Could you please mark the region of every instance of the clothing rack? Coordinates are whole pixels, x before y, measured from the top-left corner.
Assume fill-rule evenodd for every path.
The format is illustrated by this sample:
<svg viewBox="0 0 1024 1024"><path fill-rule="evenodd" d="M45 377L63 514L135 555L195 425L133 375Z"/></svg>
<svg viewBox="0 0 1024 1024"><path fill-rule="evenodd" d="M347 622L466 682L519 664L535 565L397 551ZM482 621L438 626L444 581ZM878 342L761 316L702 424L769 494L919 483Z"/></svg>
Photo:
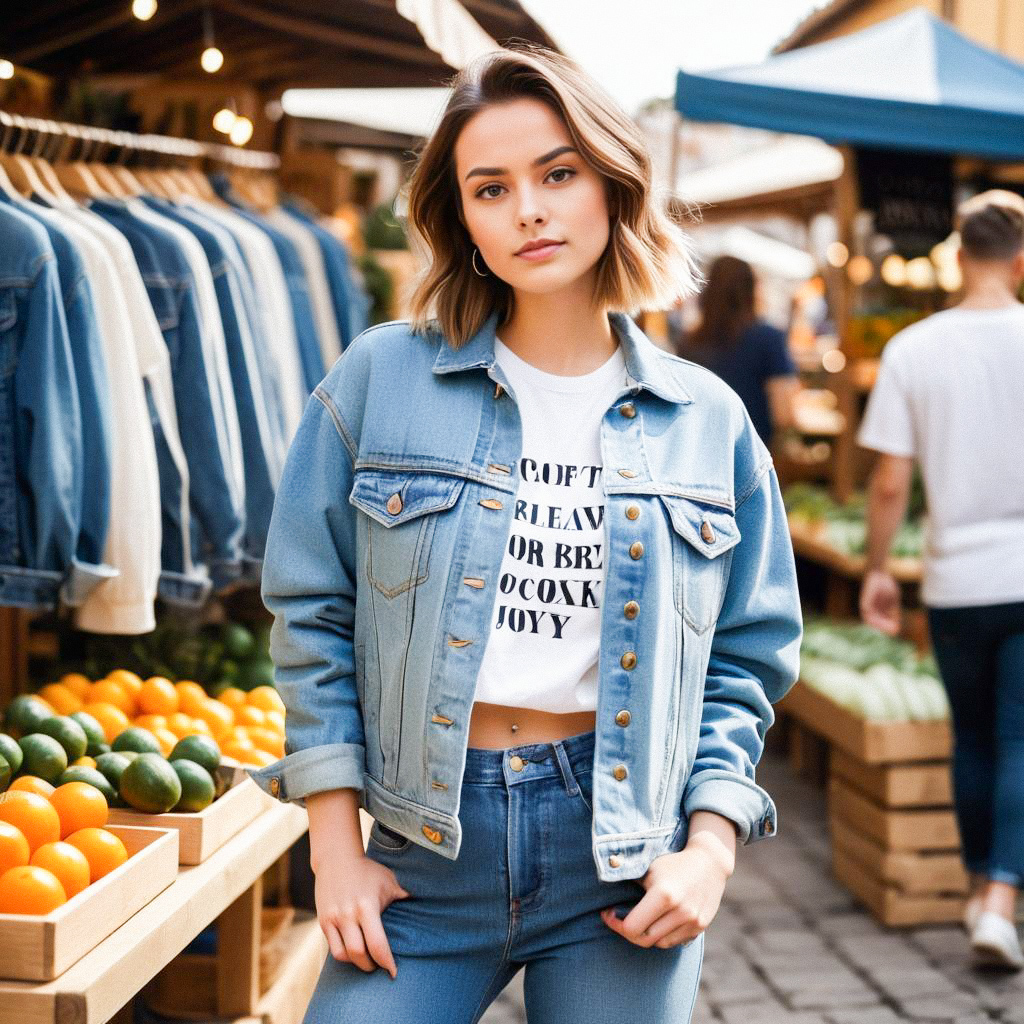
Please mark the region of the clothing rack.
<svg viewBox="0 0 1024 1024"><path fill-rule="evenodd" d="M132 154L167 159L204 159L241 168L260 170L274 170L280 167L280 158L274 153L241 149L233 146L154 134L141 134L25 116L0 110L1 148L6 150L12 131L18 132L16 153L22 151L31 133L35 132L34 155L40 156L44 147L55 145L58 151L77 142L81 149L80 157L88 150L94 159L97 153L119 151L116 162L125 163Z"/></svg>

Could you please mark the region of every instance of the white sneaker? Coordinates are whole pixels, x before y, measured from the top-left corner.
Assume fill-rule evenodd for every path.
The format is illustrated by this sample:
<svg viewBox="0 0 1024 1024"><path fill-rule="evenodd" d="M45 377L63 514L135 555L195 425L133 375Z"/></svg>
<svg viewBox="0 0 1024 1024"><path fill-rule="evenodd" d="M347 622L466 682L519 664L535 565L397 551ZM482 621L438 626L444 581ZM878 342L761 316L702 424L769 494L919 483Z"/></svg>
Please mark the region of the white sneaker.
<svg viewBox="0 0 1024 1024"><path fill-rule="evenodd" d="M971 935L971 945L981 962L1018 970L1024 967L1024 958L1015 924L998 914L990 911L981 911Z"/></svg>
<svg viewBox="0 0 1024 1024"><path fill-rule="evenodd" d="M971 898L967 901L964 910L963 920L965 928L969 934L972 934L976 927L983 909L983 897L979 895Z"/></svg>

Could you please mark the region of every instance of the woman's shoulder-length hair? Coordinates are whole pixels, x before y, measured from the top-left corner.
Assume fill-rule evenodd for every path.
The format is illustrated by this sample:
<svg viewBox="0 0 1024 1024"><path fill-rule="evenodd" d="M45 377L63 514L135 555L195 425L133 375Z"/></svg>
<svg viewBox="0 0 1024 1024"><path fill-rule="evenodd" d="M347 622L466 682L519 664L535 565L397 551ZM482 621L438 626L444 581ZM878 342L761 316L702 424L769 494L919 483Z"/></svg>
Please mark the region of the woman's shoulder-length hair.
<svg viewBox="0 0 1024 1024"><path fill-rule="evenodd" d="M491 105L529 97L545 103L561 117L581 157L601 174L606 184L610 222L610 240L598 263L594 300L597 308L627 312L667 309L694 291L698 277L684 232L661 209L652 187L651 161L639 129L574 61L550 50L527 44L484 53L466 67L453 79L452 92L439 123L421 151L407 187L407 225L413 241L427 263L411 298L411 325L417 333L437 328L453 349L463 346L495 311L500 325L511 316L513 296L510 287L492 274L481 278L472 268L473 244L463 221L461 201L454 163L455 144L463 127L478 112Z"/></svg>

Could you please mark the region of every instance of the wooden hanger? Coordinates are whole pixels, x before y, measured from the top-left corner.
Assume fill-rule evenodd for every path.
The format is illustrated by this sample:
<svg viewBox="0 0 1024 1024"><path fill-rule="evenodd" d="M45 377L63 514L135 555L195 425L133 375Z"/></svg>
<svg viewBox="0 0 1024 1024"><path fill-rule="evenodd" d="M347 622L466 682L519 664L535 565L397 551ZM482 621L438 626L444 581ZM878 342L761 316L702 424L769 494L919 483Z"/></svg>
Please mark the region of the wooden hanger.
<svg viewBox="0 0 1024 1024"><path fill-rule="evenodd" d="M13 153L3 152L0 156L4 169L17 191L27 198L36 192L48 200L52 199L45 184L41 181L31 160L20 152L24 145L30 129L24 118L19 115L8 115L19 133Z"/></svg>
<svg viewBox="0 0 1024 1024"><path fill-rule="evenodd" d="M47 186L51 195L56 201L54 205L66 207L77 204L61 183L54 171L50 154L51 150L55 155L61 147L62 132L60 126L55 122L49 120L46 124L50 132L50 141L44 144L42 153L38 156L31 157L39 176Z"/></svg>
<svg viewBox="0 0 1024 1024"><path fill-rule="evenodd" d="M0 190L13 200L20 202L25 198L18 190L6 172L3 159L13 126L8 114L0 114L0 122L3 126L3 135L0 139Z"/></svg>
<svg viewBox="0 0 1024 1024"><path fill-rule="evenodd" d="M74 195L94 199L106 199L110 197L101 186L86 163L82 159L72 162L59 162L54 162L54 171L63 186ZM61 152L73 146L76 140L79 144L79 158L84 152L88 141L80 126L65 125L66 141Z"/></svg>

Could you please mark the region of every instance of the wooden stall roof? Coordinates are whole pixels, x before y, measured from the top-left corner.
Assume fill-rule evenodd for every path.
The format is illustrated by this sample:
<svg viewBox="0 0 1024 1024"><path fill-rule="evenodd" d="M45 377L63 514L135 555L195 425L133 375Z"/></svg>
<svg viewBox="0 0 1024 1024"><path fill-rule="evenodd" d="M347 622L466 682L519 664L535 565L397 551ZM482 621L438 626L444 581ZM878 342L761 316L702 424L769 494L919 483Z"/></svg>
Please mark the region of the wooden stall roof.
<svg viewBox="0 0 1024 1024"><path fill-rule="evenodd" d="M210 83L214 77L242 82L269 92L295 87L437 86L450 77L453 70L427 46L416 25L399 14L394 0L160 0L155 15L145 23L132 16L130 0L36 0L31 4L15 5L4 15L4 59L59 79L87 72L94 78L130 78L136 85L178 82ZM515 0L459 0L484 31L500 44L515 38L557 47L543 29ZM197 58L204 47L203 10L209 7L217 45L225 55L224 68L213 77L200 70Z"/></svg>
<svg viewBox="0 0 1024 1024"><path fill-rule="evenodd" d="M867 6L872 0L833 0L815 10L800 22L789 35L779 42L773 49L773 53L778 54L821 41L822 33L826 33L845 18L858 9Z"/></svg>

